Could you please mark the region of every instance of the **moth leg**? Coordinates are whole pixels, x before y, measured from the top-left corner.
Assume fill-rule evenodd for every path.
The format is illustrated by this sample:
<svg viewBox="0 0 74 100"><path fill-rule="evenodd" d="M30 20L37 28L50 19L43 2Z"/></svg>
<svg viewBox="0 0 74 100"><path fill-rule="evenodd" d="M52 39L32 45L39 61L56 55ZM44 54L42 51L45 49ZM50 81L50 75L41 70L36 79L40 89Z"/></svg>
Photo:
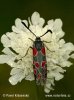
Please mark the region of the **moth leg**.
<svg viewBox="0 0 74 100"><path fill-rule="evenodd" d="M24 57L27 55L30 48L32 49L34 48L30 46L27 50L26 53ZM23 58L23 57L22 56L22 58Z"/></svg>
<svg viewBox="0 0 74 100"><path fill-rule="evenodd" d="M27 39L29 39L33 42L35 41L30 38Z"/></svg>
<svg viewBox="0 0 74 100"><path fill-rule="evenodd" d="M15 59L16 64L19 60L23 60L22 59L23 58L27 55L30 48L32 49L34 48L30 46L27 50L24 56L22 57L21 58L21 59L17 60L19 59Z"/></svg>
<svg viewBox="0 0 74 100"><path fill-rule="evenodd" d="M51 43L51 40L50 42L46 41L42 41L46 43Z"/></svg>
<svg viewBox="0 0 74 100"><path fill-rule="evenodd" d="M51 43L51 41L49 42L48 41L43 41L43 43L47 49L47 50L49 50L50 52L55 52L55 51L52 51L47 47L45 43ZM44 42L46 42L44 43Z"/></svg>
<svg viewBox="0 0 74 100"><path fill-rule="evenodd" d="M44 45L47 49L48 50L51 52L55 52L56 51L52 51L44 44L46 43L43 43Z"/></svg>

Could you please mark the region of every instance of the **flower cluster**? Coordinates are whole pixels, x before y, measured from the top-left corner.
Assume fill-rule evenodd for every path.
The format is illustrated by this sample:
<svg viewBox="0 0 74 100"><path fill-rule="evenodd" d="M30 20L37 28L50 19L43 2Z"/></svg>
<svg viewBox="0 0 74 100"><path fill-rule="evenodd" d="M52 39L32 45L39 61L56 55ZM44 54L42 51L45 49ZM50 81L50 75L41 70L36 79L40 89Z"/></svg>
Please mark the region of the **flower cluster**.
<svg viewBox="0 0 74 100"><path fill-rule="evenodd" d="M47 41L48 42L44 44L47 46L46 50L47 68L48 72L47 73L47 77L46 84L44 86L44 91L49 94L50 90L53 90L54 80L58 81L64 77L63 73L67 70L64 69L64 67L68 67L72 65L72 64L69 60L69 58L73 58L74 60L74 54L72 53L74 50L74 46L71 42L67 43L66 44L64 39L61 38L65 35L65 34L62 29L62 23L61 19L49 20L47 23L47 25L45 25L45 20L42 18L41 18L39 13L38 12L34 12L31 17L28 18L28 22L27 20L22 20L18 18L15 21L15 25L12 26L12 32L7 32L6 34L2 35L1 39L2 45L3 43L4 49L1 51L5 54L0 55L0 62L1 64L6 63L12 67L12 69L10 73L11 77L9 78L9 82L13 85L17 84L19 82L23 79L31 81L34 80L33 68L32 63L33 62L32 60L33 54L32 56L32 51L33 50L29 49L28 54L24 57L29 47L33 45L33 42L28 38L30 38L35 41L35 36L28 30L27 29L21 22L21 21L25 23L29 28L36 36L40 36L46 32L49 28L52 32L51 34L50 32L42 37L41 36L41 40ZM49 42L51 43L48 43Z"/></svg>

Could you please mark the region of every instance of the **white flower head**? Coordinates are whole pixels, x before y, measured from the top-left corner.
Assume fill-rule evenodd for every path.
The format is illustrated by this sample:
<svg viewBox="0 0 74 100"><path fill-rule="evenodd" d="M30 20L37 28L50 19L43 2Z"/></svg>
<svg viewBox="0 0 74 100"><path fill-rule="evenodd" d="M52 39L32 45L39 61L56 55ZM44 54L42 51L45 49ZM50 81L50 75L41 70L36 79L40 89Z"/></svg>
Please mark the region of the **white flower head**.
<svg viewBox="0 0 74 100"><path fill-rule="evenodd" d="M72 53L74 50L74 46L73 44L69 42L70 43L65 43L65 40L61 38L65 35L63 34L65 34L62 29L62 23L61 19L59 19L53 20L53 19L48 21L46 26L44 26L45 22L46 21L42 18L41 18L39 13L38 12L34 12L31 17L32 18L28 18L28 22L27 20L22 20L18 18L15 20L15 24L16 25L12 26L12 32L7 32L6 34L2 35L1 39L2 45L3 43L4 49L1 51L5 54L0 55L0 62L1 64L6 63L12 67L12 69L10 73L11 77L9 78L9 82L13 85L17 84L17 83L22 81L22 79L28 80L31 81L35 79L34 77L33 70L33 66L32 61L33 63L33 58L32 49L28 47L32 47L36 37L35 36L39 36L39 37L45 33L46 31L51 30L52 32L53 33L49 32L43 36L41 38L42 41L48 41L46 42L45 43L46 54L47 66L47 78L46 82L44 86L44 90L47 94L48 93L52 90L53 90L54 80L58 81L64 77L63 73L65 72L64 67L69 67L73 64L69 61L69 57L70 58L74 59L74 54ZM26 24L26 25L31 31L30 32L22 23L22 22ZM32 30L32 32L36 35L33 35L31 32ZM32 41L29 39L32 39L33 41Z"/></svg>

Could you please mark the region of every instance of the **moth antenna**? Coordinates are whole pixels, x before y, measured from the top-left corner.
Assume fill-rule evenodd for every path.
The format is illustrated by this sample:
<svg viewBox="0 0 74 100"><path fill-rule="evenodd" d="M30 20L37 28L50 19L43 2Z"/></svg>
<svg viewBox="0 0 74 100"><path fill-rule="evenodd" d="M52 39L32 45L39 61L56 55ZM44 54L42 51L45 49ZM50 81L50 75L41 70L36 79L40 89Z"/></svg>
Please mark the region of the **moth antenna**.
<svg viewBox="0 0 74 100"><path fill-rule="evenodd" d="M48 31L43 34L44 35L39 36L41 37L48 33L49 32L53 33L52 32L51 30L47 30Z"/></svg>
<svg viewBox="0 0 74 100"><path fill-rule="evenodd" d="M27 26L24 22L20 22L33 34L36 38L36 36Z"/></svg>

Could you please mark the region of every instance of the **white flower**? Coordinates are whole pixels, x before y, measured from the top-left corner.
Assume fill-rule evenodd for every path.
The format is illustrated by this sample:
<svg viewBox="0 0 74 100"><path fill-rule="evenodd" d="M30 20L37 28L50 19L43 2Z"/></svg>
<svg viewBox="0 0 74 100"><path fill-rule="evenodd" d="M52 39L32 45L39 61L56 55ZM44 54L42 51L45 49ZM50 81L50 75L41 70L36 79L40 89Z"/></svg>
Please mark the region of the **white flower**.
<svg viewBox="0 0 74 100"><path fill-rule="evenodd" d="M34 80L33 68L32 64L33 60L32 57L33 57L31 48L30 50L29 48L28 54L25 56L26 53L29 47L33 45L33 43L29 38L33 39L35 42L35 36L28 30L27 29L21 22L24 22L29 28L36 36L40 36L46 32L49 28L52 32L53 33L48 32L50 33L46 34L42 37L41 38L42 42L43 40L51 43L45 43L46 47L47 46L46 50L47 68L48 72L47 73L47 78L46 83L44 87L44 91L49 94L50 90L53 90L54 81L56 80L57 81L63 78L64 76L63 74L66 70L63 69L63 67L69 67L73 64L69 61L69 58L73 58L74 60L74 54L72 53L74 50L74 46L73 44L69 42L70 43L65 43L65 40L61 38L65 35L63 34L65 34L62 29L62 23L61 19L59 19L53 20L53 19L48 21L46 26L44 26L45 20L42 18L41 18L39 13L38 12L34 12L31 17L31 21L29 17L27 22L27 20L22 20L18 18L15 21L15 25L11 27L13 32L7 32L6 34L2 35L1 39L2 45L3 43L4 49L1 51L5 54L0 55L0 62L1 64L6 63L12 67L12 69L10 73L11 77L9 78L9 82L13 85L17 84L19 82L23 79L31 81Z"/></svg>

